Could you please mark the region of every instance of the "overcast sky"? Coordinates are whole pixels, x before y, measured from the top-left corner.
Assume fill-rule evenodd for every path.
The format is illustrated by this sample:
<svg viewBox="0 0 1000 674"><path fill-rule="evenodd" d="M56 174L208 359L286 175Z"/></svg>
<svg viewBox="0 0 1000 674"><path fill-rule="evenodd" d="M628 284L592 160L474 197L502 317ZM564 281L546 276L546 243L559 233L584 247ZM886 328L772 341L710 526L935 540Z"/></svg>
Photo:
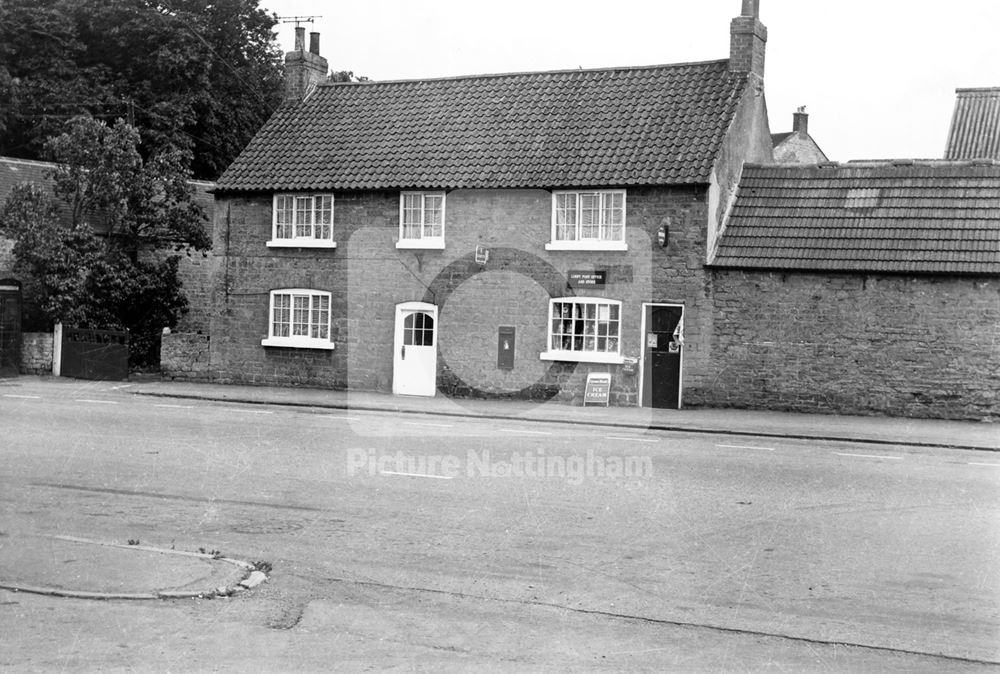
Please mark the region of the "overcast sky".
<svg viewBox="0 0 1000 674"><path fill-rule="evenodd" d="M831 160L878 158L942 158L957 88L1000 86L1000 2L993 0L761 0L761 19L768 29L765 88L772 133L791 130L792 114L798 106L807 106L811 134ZM489 73L647 65L728 58L730 19L740 13L741 0L578 0L570 1L508 0L504 2L372 0L333 3L328 0L261 0L261 6L282 16L322 15L305 28L321 32L321 51L334 70L349 70L376 80L409 79ZM282 51L292 50L294 24L284 24L279 34Z"/></svg>

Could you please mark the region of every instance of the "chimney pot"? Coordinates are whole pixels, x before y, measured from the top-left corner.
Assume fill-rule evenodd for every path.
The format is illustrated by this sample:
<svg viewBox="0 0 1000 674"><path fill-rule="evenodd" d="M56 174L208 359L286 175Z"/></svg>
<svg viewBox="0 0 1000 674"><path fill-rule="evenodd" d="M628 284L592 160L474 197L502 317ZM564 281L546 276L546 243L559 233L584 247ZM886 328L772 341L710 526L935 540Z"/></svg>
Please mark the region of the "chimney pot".
<svg viewBox="0 0 1000 674"><path fill-rule="evenodd" d="M802 135L808 135L808 115L805 111L805 106L800 106L793 115L793 131Z"/></svg>
<svg viewBox="0 0 1000 674"><path fill-rule="evenodd" d="M296 26L294 50L286 53L284 61L285 79L285 101L301 101L320 83L328 77L329 69L327 60L319 54L319 32L311 32L309 50L305 49L305 27Z"/></svg>
<svg viewBox="0 0 1000 674"><path fill-rule="evenodd" d="M759 18L759 6L760 0L743 0L741 15L755 18Z"/></svg>

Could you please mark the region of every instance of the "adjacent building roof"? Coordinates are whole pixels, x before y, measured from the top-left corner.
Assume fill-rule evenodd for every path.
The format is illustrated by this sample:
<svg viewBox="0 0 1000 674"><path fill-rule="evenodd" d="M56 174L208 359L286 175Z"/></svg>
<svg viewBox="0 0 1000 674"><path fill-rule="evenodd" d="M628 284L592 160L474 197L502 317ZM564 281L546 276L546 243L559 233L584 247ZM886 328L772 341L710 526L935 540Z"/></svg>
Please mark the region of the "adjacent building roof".
<svg viewBox="0 0 1000 674"><path fill-rule="evenodd" d="M15 186L22 183L31 183L51 192L54 183L53 174L57 164L50 162L39 161L0 156L0 207ZM207 214L211 215L213 207L213 199L211 192L214 183L192 180L188 183L194 188L193 201L202 207ZM72 214L69 206L60 201L57 205L59 215L69 224L72 220Z"/></svg>
<svg viewBox="0 0 1000 674"><path fill-rule="evenodd" d="M934 162L821 164L812 166L746 166L740 182L737 197L712 263L719 267L788 270L952 274L1000 274L1000 164L993 162Z"/></svg>
<svg viewBox="0 0 1000 674"><path fill-rule="evenodd" d="M734 115L748 77L729 72L727 60L698 63L642 67L491 75L429 80L322 84L303 101L280 108L217 182L217 191L316 190L320 189L491 188L647 185L708 182L720 145Z"/></svg>
<svg viewBox="0 0 1000 674"><path fill-rule="evenodd" d="M0 157L0 207L4 203L15 186L24 183L30 183L51 192L53 181L52 175L56 165L54 163L7 157ZM72 217L70 207L60 203L57 206L60 217L70 222Z"/></svg>
<svg viewBox="0 0 1000 674"><path fill-rule="evenodd" d="M0 201L6 198L15 185L27 182L46 187L50 186L52 182L51 174L56 164L51 163L7 157L0 157Z"/></svg>
<svg viewBox="0 0 1000 674"><path fill-rule="evenodd" d="M1000 160L1000 87L992 88L956 89L957 97L945 153L945 159L956 160L986 158Z"/></svg>

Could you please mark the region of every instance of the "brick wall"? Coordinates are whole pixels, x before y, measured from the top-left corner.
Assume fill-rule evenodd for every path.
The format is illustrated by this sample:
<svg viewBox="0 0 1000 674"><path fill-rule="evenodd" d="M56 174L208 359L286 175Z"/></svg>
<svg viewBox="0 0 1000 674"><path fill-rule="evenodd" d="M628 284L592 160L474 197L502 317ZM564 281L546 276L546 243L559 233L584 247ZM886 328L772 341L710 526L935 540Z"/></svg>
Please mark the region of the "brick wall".
<svg viewBox="0 0 1000 674"><path fill-rule="evenodd" d="M456 190L448 194L446 205L446 251L397 250L399 201L398 192L337 193L335 207L335 250L267 249L271 228L271 196L238 196L218 200L215 226L216 252L231 251L215 270L215 307L211 328L211 376L215 381L329 387L389 391L392 385L395 305L409 301L425 301L439 306L438 388L451 395L546 397L578 398L589 370L614 371L616 400L627 405L636 403L637 377L619 374L617 366L549 362L538 357L546 348L549 297L578 294L564 286L568 270L608 270L608 286L585 294L622 301L622 355L639 358L642 302L679 302L687 305L687 359L694 377L708 355L706 326L710 326L703 262L707 211L704 187L628 190L627 201L628 252L545 251L550 236L551 194L543 190ZM269 290L286 287L314 288L333 292L333 352L260 346L267 331ZM497 331L501 325L516 329L516 355L513 370L497 369ZM670 240L666 250L655 244L657 228L670 222ZM478 244L492 251L488 264L479 266L472 258Z"/></svg>
<svg viewBox="0 0 1000 674"><path fill-rule="evenodd" d="M714 307L711 354L706 375L684 393L689 404L819 412L965 419L1000 418L1000 279L955 278L715 271L709 280Z"/></svg>
<svg viewBox="0 0 1000 674"><path fill-rule="evenodd" d="M43 375L52 373L53 357L53 333L26 332L21 334L21 365L20 370L21 374Z"/></svg>
<svg viewBox="0 0 1000 674"><path fill-rule="evenodd" d="M194 250L177 252L172 249L158 250L148 254L149 259L158 261L173 255L179 256L178 277L182 285L182 290L188 301L188 311L180 317L177 326L173 329L177 332L209 334L212 310L212 298L215 269L218 263L213 251L200 252Z"/></svg>

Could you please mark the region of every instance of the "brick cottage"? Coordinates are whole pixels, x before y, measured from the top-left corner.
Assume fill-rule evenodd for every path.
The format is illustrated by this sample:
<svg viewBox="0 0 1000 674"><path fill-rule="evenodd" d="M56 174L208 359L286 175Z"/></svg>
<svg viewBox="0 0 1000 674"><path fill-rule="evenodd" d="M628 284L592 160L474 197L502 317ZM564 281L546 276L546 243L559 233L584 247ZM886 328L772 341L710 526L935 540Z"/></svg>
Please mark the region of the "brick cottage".
<svg viewBox="0 0 1000 674"><path fill-rule="evenodd" d="M215 280L210 334L177 334L164 337L162 363L167 378L383 391L403 394L581 400L588 373L611 374L611 404L677 408L683 404L972 419L1000 417L1000 167L993 161L775 165L763 90L765 30L756 0L745 0L732 25L728 60L658 66L509 74L391 82L331 83L316 33L307 51L302 30L286 60L288 99L218 182L215 194ZM949 144L979 154L963 138L997 148L995 117L997 90L961 90ZM795 119L794 161L822 158L800 110Z"/></svg>
<svg viewBox="0 0 1000 674"><path fill-rule="evenodd" d="M731 54L728 60L656 66L509 74L393 82L331 83L314 33L307 52L303 30L287 59L289 98L218 181L215 193L215 255L220 255L210 336L177 335L164 343L167 375L219 381L393 391L402 394L579 398L586 374L594 370L613 374L613 403L678 407L685 387L709 385L712 311L707 263L745 161L770 162L771 146L763 94L765 35L756 0L746 0L731 26Z"/></svg>

